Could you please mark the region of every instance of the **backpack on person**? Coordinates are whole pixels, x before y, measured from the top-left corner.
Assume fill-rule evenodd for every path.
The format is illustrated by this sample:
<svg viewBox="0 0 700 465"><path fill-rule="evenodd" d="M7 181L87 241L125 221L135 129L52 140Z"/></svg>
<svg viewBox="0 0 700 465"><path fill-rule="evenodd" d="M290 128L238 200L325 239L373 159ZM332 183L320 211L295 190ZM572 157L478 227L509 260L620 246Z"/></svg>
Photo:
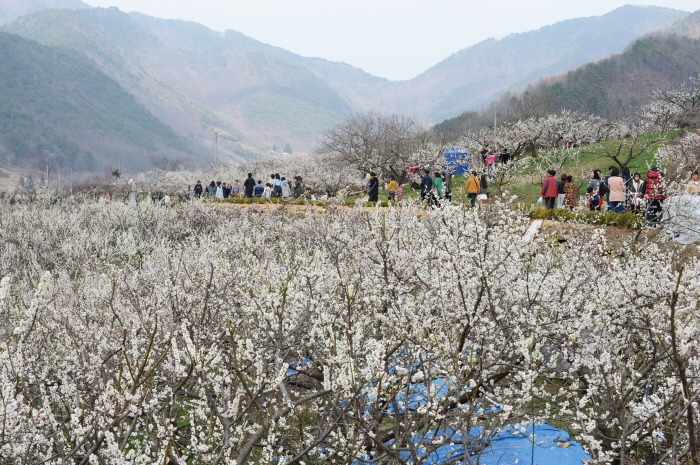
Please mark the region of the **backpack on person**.
<svg viewBox="0 0 700 465"><path fill-rule="evenodd" d="M601 181L599 185L599 189L598 191L601 197L605 197L609 192L609 188L606 183Z"/></svg>

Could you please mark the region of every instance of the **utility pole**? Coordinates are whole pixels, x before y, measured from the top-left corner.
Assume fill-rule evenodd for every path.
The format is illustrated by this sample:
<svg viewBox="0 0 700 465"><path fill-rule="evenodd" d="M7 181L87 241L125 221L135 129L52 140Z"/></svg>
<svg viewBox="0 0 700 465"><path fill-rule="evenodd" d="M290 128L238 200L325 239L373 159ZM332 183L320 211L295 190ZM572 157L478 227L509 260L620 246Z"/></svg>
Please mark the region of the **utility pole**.
<svg viewBox="0 0 700 465"><path fill-rule="evenodd" d="M70 174L70 190L71 196L73 193L73 168L71 165Z"/></svg>
<svg viewBox="0 0 700 465"><path fill-rule="evenodd" d="M494 151L496 146L497 122L497 111L498 110L494 109Z"/></svg>
<svg viewBox="0 0 700 465"><path fill-rule="evenodd" d="M119 152L119 172L121 176L122 164L121 162L122 158L122 150L120 147Z"/></svg>
<svg viewBox="0 0 700 465"><path fill-rule="evenodd" d="M215 148L214 161L215 166L217 162L218 150L218 134L215 130L214 132L215 136Z"/></svg>

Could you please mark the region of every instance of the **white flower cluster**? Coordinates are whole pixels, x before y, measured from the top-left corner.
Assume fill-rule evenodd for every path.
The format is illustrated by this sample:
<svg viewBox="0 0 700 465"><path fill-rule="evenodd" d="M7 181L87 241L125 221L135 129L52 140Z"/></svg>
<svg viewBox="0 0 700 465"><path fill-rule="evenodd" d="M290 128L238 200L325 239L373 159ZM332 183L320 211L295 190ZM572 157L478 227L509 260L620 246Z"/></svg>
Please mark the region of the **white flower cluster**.
<svg viewBox="0 0 700 465"><path fill-rule="evenodd" d="M651 447L659 456L690 453L693 415L697 426L699 396L698 260L666 243L607 243L602 232L573 231L561 245L545 237L523 240L529 220L506 204L484 215L455 205L429 212L412 205L369 212L358 209L326 213L211 209L193 205L172 208L89 203L78 205L0 205L0 276L12 276L0 282L0 455L20 463L312 463L345 463L368 458L383 463L422 463L430 452L445 444L463 443L478 456L493 435L511 425L547 420L566 425L596 460L603 462ZM420 444L410 439L433 430L441 433ZM478 438L462 433L472 426L482 426Z"/></svg>

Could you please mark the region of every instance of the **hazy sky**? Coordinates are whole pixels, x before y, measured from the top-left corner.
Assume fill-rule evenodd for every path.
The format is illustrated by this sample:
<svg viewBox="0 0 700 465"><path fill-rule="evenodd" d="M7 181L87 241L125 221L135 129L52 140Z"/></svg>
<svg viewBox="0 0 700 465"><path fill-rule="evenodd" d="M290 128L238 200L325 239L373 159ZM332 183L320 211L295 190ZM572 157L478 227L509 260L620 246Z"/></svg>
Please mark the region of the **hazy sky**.
<svg viewBox="0 0 700 465"><path fill-rule="evenodd" d="M313 56L348 63L375 75L395 80L411 78L455 52L490 37L502 37L511 33L529 31L566 19L604 14L624 4L653 4L689 11L700 10L700 0L531 0L345 0L237 0L84 0L90 5L103 7L116 6L124 11L136 11L163 18L183 19L200 23L219 31L234 29L260 41L306 56Z"/></svg>

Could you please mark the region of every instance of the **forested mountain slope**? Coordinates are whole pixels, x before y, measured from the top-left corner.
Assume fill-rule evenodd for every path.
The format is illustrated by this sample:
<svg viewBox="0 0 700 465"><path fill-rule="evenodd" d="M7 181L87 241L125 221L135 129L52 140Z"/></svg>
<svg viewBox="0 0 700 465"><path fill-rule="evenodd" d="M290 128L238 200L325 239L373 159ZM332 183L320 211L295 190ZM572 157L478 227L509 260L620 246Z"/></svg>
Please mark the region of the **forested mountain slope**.
<svg viewBox="0 0 700 465"><path fill-rule="evenodd" d="M604 59L586 64L565 73L545 78L527 87L524 91L507 93L479 112L465 112L456 117L447 119L435 127L440 131L457 136L465 127L491 125L496 113L500 121L533 116L540 116L566 109L590 113L608 118L614 118L635 115L643 105L647 103L655 91L675 88L687 82L689 78L700 74L700 11L635 41L623 52Z"/></svg>
<svg viewBox="0 0 700 465"><path fill-rule="evenodd" d="M7 26L7 30L35 39L45 44L60 44L84 51L99 63L164 121L180 131L195 128L196 138L221 126L250 144L265 147L290 141L297 147L312 148L320 132L353 111L372 110L383 112L400 111L433 121L469 108L477 108L509 89L516 88L550 72L561 71L623 49L633 39L687 14L666 8L626 6L603 16L566 21L530 33L513 35L500 40L490 39L457 53L409 82L393 82L373 76L349 65L316 58L307 58L260 42L235 31L217 32L195 23L154 18L138 13L126 14L116 9L84 9L70 15L31 15ZM72 36L72 43L66 44L62 37ZM90 46L100 42L99 54ZM204 109L211 112L202 117Z"/></svg>
<svg viewBox="0 0 700 465"><path fill-rule="evenodd" d="M686 12L659 7L628 6L617 9L603 16L573 19L554 24L532 32L511 35L500 40L490 39L456 53L407 83L398 92L396 99L396 108L428 116L434 122L467 110L475 110L492 101L506 91L518 89L544 76L565 71L595 60L620 52L634 40L647 33L688 15Z"/></svg>
<svg viewBox="0 0 700 465"><path fill-rule="evenodd" d="M120 48L94 26L83 14L104 28L103 21L90 10L75 11L63 9L41 11L21 18L3 27L5 31L15 33L47 45L70 49L84 54L98 65L101 70L112 77L149 108L154 115L173 128L178 135L187 139L194 161L209 161L214 149L214 130L226 135L231 142L240 139L237 129L224 118L176 90L162 79L153 75L134 57ZM125 16L132 30L127 27L121 32L117 26L111 34L130 51L134 49L147 50L156 46L163 46L157 53L174 55L181 54L178 50L163 44L127 16L117 10L111 10L112 14ZM240 145L230 143L219 148L223 155L238 158L249 155ZM241 152L238 156L233 150Z"/></svg>
<svg viewBox="0 0 700 465"><path fill-rule="evenodd" d="M262 150L290 142L297 148L310 149L323 130L356 109L347 104L322 78L302 64L300 57L280 49L266 45L235 32L217 33L197 24L183 21L162 20L138 14L128 15L114 8L106 9L97 8L77 11L51 10L31 14L5 26L5 30L34 39L44 44L65 46L85 53L141 100L159 117L180 132L196 139L209 138L212 144L214 131L224 134L231 140L241 140Z"/></svg>
<svg viewBox="0 0 700 465"><path fill-rule="evenodd" d="M214 133L220 134L221 149L230 156L241 155L250 156L252 147L259 152L289 143L300 151L311 150L323 131L352 112L372 110L382 112L401 111L429 121L482 105L509 89L519 87L539 76L618 51L633 38L670 22L686 13L665 8L627 6L602 16L568 21L525 34L514 35L501 40L490 39L456 54L410 81L394 82L373 76L349 65L315 58L307 58L260 42L235 31L217 32L192 22L159 19L136 13L127 14L115 8L90 8L37 11L3 26L3 30L21 35L44 44L80 52L142 103L178 136L185 139L194 160L207 161L213 150ZM20 0L0 0L1 5ZM23 0L26 9L33 0Z"/></svg>
<svg viewBox="0 0 700 465"><path fill-rule="evenodd" d="M196 23L159 19L132 12L131 17L161 41L176 48L184 53L185 69L181 68L183 59L160 59L159 68L178 78L166 81L187 95L224 115L255 139L262 140L268 135L270 142L282 143L282 139L310 148L321 131L353 111L361 108L352 104L347 98L330 88L326 80L305 65L302 57L279 48L267 45L234 31L218 33ZM155 68L154 55L140 57L140 62L151 69ZM275 140L274 134L283 135Z"/></svg>
<svg viewBox="0 0 700 465"><path fill-rule="evenodd" d="M116 154L121 147L135 168L144 169L147 165L146 154L165 152L182 154L187 150L184 142L171 129L156 118L140 103L114 80L99 70L90 60L74 52L57 50L12 34L0 33L0 147L0 155L5 163L21 165L31 158L54 158L66 168L71 167L77 170L91 170L102 169L101 164L110 161L116 164Z"/></svg>
<svg viewBox="0 0 700 465"><path fill-rule="evenodd" d="M606 117L615 117L633 113L642 105L648 102L652 93L656 90L665 90L680 85L700 72L700 40L674 35L667 36L652 36L638 40L624 53L569 71L564 77L540 84L532 89L531 94L538 95L549 108L571 108Z"/></svg>

